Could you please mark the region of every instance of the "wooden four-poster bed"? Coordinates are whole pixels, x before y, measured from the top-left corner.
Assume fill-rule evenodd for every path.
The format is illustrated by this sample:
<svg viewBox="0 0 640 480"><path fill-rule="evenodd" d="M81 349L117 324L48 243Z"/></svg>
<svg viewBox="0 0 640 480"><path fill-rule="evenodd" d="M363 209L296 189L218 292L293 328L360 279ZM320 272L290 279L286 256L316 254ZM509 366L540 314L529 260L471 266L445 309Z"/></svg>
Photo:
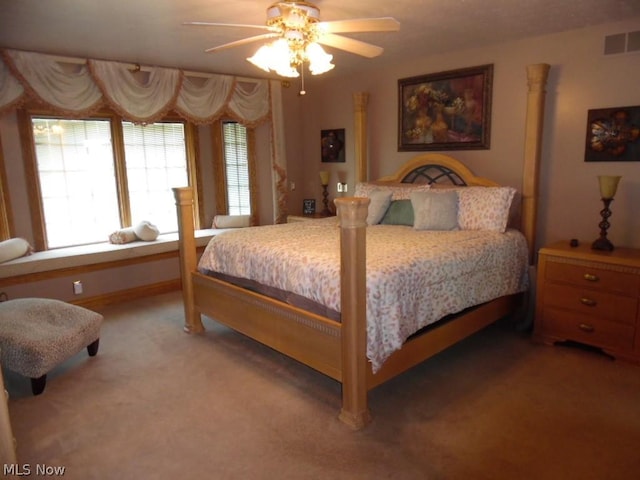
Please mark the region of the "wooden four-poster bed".
<svg viewBox="0 0 640 480"><path fill-rule="evenodd" d="M339 318L296 306L232 283L228 278L214 278L199 270L194 238L193 189L186 187L174 189L179 218L181 270L187 333L203 332L202 314L234 329L329 376L342 384L342 407L338 419L354 428L361 428L371 420L367 399L368 391L481 329L496 320L521 308L526 294L517 289L451 315L408 337L402 346L389 354L374 369L368 355L367 330L368 291L367 274L367 243L377 227L367 227L369 197L337 198L339 228L333 227L339 237L339 299ZM542 64L528 67L529 90L527 112L523 185L520 202L521 229L525 245L524 259L525 267L533 262L535 245L537 184L545 87L548 65ZM430 183L445 180L462 186L449 188L482 187L497 188L497 183L476 176L463 165L451 157L443 154L426 154L415 157L394 174L374 182L379 186L419 181ZM356 156L359 181L365 181L361 174L366 142L365 128L366 118L362 101L356 100ZM241 228L275 229L280 226ZM326 219L307 223L332 221Z"/></svg>

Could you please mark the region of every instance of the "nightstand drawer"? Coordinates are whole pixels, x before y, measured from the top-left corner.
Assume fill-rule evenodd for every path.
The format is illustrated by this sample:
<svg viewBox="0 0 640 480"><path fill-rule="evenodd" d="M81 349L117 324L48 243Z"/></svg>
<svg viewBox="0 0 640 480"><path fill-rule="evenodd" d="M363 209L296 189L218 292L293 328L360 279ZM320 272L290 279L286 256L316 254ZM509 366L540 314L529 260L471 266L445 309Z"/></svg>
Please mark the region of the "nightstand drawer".
<svg viewBox="0 0 640 480"><path fill-rule="evenodd" d="M636 274L602 269L589 266L577 265L548 261L546 267L546 279L556 282L562 282L605 290L611 292L615 292L630 296L637 296L640 291L640 277Z"/></svg>
<svg viewBox="0 0 640 480"><path fill-rule="evenodd" d="M575 287L570 285L551 283L545 285L544 298L544 307L549 306L573 311L579 314L594 316L605 321L611 321L635 325L636 319L637 305L638 301L637 297L627 297L613 294L598 290Z"/></svg>
<svg viewBox="0 0 640 480"><path fill-rule="evenodd" d="M633 349L633 340L635 329L633 325L611 322L575 312L565 311L552 308L544 308L544 314L543 327L545 331L552 332L553 336L569 339L606 348L629 350Z"/></svg>

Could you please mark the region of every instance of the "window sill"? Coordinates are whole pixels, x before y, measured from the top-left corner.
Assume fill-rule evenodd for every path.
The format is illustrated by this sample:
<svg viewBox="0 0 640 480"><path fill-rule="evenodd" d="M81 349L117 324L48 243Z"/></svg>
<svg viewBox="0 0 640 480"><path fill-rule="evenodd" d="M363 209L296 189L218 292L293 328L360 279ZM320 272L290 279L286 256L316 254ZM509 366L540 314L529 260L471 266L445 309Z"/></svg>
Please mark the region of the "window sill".
<svg viewBox="0 0 640 480"><path fill-rule="evenodd" d="M178 250L178 233L160 235L155 241L150 242L138 241L120 245L105 243L87 245L57 249L39 252L0 264L0 279L8 278L17 276L103 263L113 262L159 254ZM212 237L227 229L206 229L195 231L196 246L204 247Z"/></svg>

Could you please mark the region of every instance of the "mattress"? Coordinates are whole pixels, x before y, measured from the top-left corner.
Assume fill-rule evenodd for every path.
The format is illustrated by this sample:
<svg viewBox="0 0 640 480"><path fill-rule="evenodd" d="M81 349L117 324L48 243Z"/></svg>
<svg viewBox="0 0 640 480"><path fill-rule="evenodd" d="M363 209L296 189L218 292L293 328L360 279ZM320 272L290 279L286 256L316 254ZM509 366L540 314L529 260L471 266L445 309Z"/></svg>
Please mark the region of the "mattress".
<svg viewBox="0 0 640 480"><path fill-rule="evenodd" d="M503 233L488 231L419 231L410 226L390 225L367 226L366 240L367 302L367 356L375 373L388 357L412 334L446 316L502 296L525 291L528 287L528 265L526 240L520 232L510 229ZM216 272L231 278L246 279L273 289L299 296L332 311L340 312L340 230L334 217L295 223L245 228L226 232L212 238L199 261L199 272L206 273Z"/></svg>

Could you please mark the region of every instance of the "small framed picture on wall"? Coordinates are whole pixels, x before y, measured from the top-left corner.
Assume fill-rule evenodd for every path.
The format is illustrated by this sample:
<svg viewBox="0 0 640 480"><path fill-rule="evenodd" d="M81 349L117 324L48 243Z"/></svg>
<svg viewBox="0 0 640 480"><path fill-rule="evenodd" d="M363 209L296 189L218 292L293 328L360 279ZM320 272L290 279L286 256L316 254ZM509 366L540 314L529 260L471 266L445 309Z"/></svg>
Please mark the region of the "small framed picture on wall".
<svg viewBox="0 0 640 480"><path fill-rule="evenodd" d="M303 215L311 215L315 214L316 210L316 203L315 199L304 199L303 202Z"/></svg>
<svg viewBox="0 0 640 480"><path fill-rule="evenodd" d="M321 130L321 158L322 162L345 162L345 154L344 150L345 140L345 129L335 129L331 130Z"/></svg>

